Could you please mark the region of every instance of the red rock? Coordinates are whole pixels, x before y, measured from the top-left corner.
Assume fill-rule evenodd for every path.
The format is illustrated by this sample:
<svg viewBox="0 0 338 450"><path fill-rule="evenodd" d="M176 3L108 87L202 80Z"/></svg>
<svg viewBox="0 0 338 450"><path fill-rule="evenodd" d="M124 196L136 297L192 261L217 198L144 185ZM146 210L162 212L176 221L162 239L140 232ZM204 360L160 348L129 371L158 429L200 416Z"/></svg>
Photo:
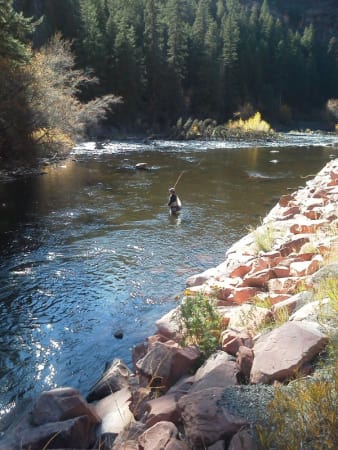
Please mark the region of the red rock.
<svg viewBox="0 0 338 450"><path fill-rule="evenodd" d="M324 226L328 222L325 220L315 220L317 221L312 220L311 222L305 222L297 223L293 224L290 228L291 233L296 234L314 234L320 228Z"/></svg>
<svg viewBox="0 0 338 450"><path fill-rule="evenodd" d="M291 263L290 268L290 275L294 277L301 277L312 274L317 271L319 270L320 264L319 266L319 261L315 259L314 259L310 261L305 261L295 262Z"/></svg>
<svg viewBox="0 0 338 450"><path fill-rule="evenodd" d="M224 388L238 384L237 377L238 370L234 361L231 360L228 354L222 351L218 351L210 356L205 362L197 371L194 377L194 382L188 394L208 388L215 387L220 387Z"/></svg>
<svg viewBox="0 0 338 450"><path fill-rule="evenodd" d="M289 294L283 294L269 293L268 298L271 304L271 305L275 305L287 300L291 297L290 296Z"/></svg>
<svg viewBox="0 0 338 450"><path fill-rule="evenodd" d="M218 441L232 436L244 426L249 424L246 420L242 418L236 417L229 413L222 405L222 397L224 392L224 388L209 388L183 396L178 402L181 413L187 438L194 448L204 448L213 444Z"/></svg>
<svg viewBox="0 0 338 450"><path fill-rule="evenodd" d="M311 323L295 322L287 322L280 327L260 337L254 345L254 359L251 371L250 378L251 383L271 383L275 380L282 381L292 378L299 369L304 363L308 362L323 349L327 342L327 337L318 331Z"/></svg>
<svg viewBox="0 0 338 450"><path fill-rule="evenodd" d="M150 428L146 430L143 434L139 436L138 440L139 444L143 450L173 450L175 449L188 450L187 445L183 442L177 440L178 432L177 427L173 423L169 422L162 421L157 423Z"/></svg>
<svg viewBox="0 0 338 450"><path fill-rule="evenodd" d="M269 268L261 271L260 272L250 273L246 275L243 281L243 287L253 287L262 288L266 286L269 279L274 278L275 278L275 271Z"/></svg>
<svg viewBox="0 0 338 450"><path fill-rule="evenodd" d="M89 402L101 399L110 394L117 391L122 388L128 385L128 381L130 376L132 375L128 367L119 359L115 359L108 367L105 371L102 376L95 384L90 390L87 399Z"/></svg>
<svg viewBox="0 0 338 450"><path fill-rule="evenodd" d="M295 199L294 195L292 194L285 194L287 195L282 195L279 200L279 202L278 202L281 207L285 207L289 205L289 203Z"/></svg>
<svg viewBox="0 0 338 450"><path fill-rule="evenodd" d="M216 277L217 273L218 273L216 268L211 268L199 274L190 276L186 281L186 286L189 287L198 286L203 284L209 280L211 278L212 278Z"/></svg>
<svg viewBox="0 0 338 450"><path fill-rule="evenodd" d="M294 238L283 244L280 250L282 256L287 256L294 252L299 252L302 246L306 243L310 241L309 237L307 236L298 236Z"/></svg>
<svg viewBox="0 0 338 450"><path fill-rule="evenodd" d="M305 211L304 214L308 219L313 220L318 220L322 217L322 213L321 209L317 208L313 208L315 209Z"/></svg>
<svg viewBox="0 0 338 450"><path fill-rule="evenodd" d="M234 287L233 285L229 285L227 281L222 281L224 282L218 281L213 286L215 292L218 299L221 300L225 300L228 298L232 291Z"/></svg>
<svg viewBox="0 0 338 450"><path fill-rule="evenodd" d="M271 263L273 258L263 256L261 257L257 257L252 263L251 272L250 270L249 274L252 274L263 271L263 270L268 269L271 267Z"/></svg>
<svg viewBox="0 0 338 450"><path fill-rule="evenodd" d="M216 441L213 445L209 446L208 446L207 450L224 450L226 448L225 445L225 441L223 440L218 440L220 441Z"/></svg>
<svg viewBox="0 0 338 450"><path fill-rule="evenodd" d="M290 263L291 265L291 261L292 262L309 261L314 257L315 253L306 252L308 253L304 253L296 254L296 255L292 257L292 261L291 260ZM302 249L301 250L302 252ZM291 255L290 256L291 258Z"/></svg>
<svg viewBox="0 0 338 450"><path fill-rule="evenodd" d="M179 380L184 375L188 374L195 365L200 355L198 348L193 346L182 348L177 345L179 344L169 341L165 343L157 342L151 350L142 359L137 362L137 368L141 375L148 377L148 379L160 384L162 389L165 391Z"/></svg>
<svg viewBox="0 0 338 450"><path fill-rule="evenodd" d="M171 422L178 426L180 418L180 414L178 410L177 403L180 396L174 393L170 394L167 393L166 395L154 399L147 402L146 407L148 414L146 421L147 428L149 428L155 424L162 421Z"/></svg>
<svg viewBox="0 0 338 450"><path fill-rule="evenodd" d="M46 423L36 427L29 427L16 431L15 435L17 447L14 448L37 450L47 448L47 443L52 444L53 448L64 448L85 449L92 448L96 438L96 429L97 425L94 425L87 416L82 416L58 422ZM52 448L49 444L48 448Z"/></svg>
<svg viewBox="0 0 338 450"><path fill-rule="evenodd" d="M227 298L230 299L230 297L232 301L238 304L241 304L251 299L259 293L260 291L258 288L254 287L238 287L233 290L232 294Z"/></svg>
<svg viewBox="0 0 338 450"><path fill-rule="evenodd" d="M303 280L297 277L288 277L286 278L277 278L269 280L268 285L269 292L271 292L279 294L291 294L295 292L298 286L300 286Z"/></svg>
<svg viewBox="0 0 338 450"><path fill-rule="evenodd" d="M326 202L328 199L326 190L320 188L316 190L313 195L313 198L321 198L324 200L324 204L326 199Z"/></svg>
<svg viewBox="0 0 338 450"><path fill-rule="evenodd" d="M282 213L282 217L285 219L288 219L293 217L297 214L300 214L300 207L298 206L293 206L288 208Z"/></svg>
<svg viewBox="0 0 338 450"><path fill-rule="evenodd" d="M275 276L270 278L282 278L289 277L290 275L290 267L285 265L278 265L274 267L273 270Z"/></svg>
<svg viewBox="0 0 338 450"><path fill-rule="evenodd" d="M338 172L332 171L331 170L329 175L330 175L331 182L338 183Z"/></svg>
<svg viewBox="0 0 338 450"><path fill-rule="evenodd" d="M78 390L71 388L58 388L52 390L43 392L34 403L32 411L32 422L36 425L40 425L52 422L64 421L70 419L80 416L87 416L90 423L97 424L100 422L100 418L96 414L91 406L83 399Z"/></svg>
<svg viewBox="0 0 338 450"><path fill-rule="evenodd" d="M247 263L240 264L231 271L229 275L230 277L234 278L238 277L243 278L252 268L252 264L251 262L247 262Z"/></svg>
<svg viewBox="0 0 338 450"><path fill-rule="evenodd" d="M231 440L229 445L228 450L254 450L257 448L251 435L249 430L247 429L243 429L236 433Z"/></svg>
<svg viewBox="0 0 338 450"><path fill-rule="evenodd" d="M180 332L177 318L180 316L180 307L178 307L173 309L156 321L156 326L159 334L169 339L179 340L181 336L180 337Z"/></svg>
<svg viewBox="0 0 338 450"><path fill-rule="evenodd" d="M250 378L250 373L253 362L254 356L253 350L252 349L245 346L240 346L238 351L237 354L236 362L239 369L240 374L247 380Z"/></svg>
<svg viewBox="0 0 338 450"><path fill-rule="evenodd" d="M221 335L222 349L223 351L235 356L238 351L239 347L244 345L251 348L253 346L252 335L248 331L244 329L240 330L232 329L228 329L223 331Z"/></svg>

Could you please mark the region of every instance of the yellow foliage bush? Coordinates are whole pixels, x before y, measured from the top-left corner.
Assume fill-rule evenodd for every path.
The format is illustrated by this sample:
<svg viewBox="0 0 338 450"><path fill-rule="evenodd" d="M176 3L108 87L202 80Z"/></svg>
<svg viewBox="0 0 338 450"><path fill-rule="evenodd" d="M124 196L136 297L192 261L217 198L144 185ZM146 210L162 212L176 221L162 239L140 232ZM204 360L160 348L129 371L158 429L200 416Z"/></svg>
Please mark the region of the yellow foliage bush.
<svg viewBox="0 0 338 450"><path fill-rule="evenodd" d="M234 130L238 130L246 132L259 132L268 133L272 130L270 124L262 119L260 112L256 112L253 116L250 117L246 120L240 119L233 121L230 120L227 125L229 129Z"/></svg>
<svg viewBox="0 0 338 450"><path fill-rule="evenodd" d="M42 144L56 144L66 148L71 148L75 145L74 142L69 135L66 134L61 130L57 128L39 128L32 133L32 138L34 142L38 142Z"/></svg>

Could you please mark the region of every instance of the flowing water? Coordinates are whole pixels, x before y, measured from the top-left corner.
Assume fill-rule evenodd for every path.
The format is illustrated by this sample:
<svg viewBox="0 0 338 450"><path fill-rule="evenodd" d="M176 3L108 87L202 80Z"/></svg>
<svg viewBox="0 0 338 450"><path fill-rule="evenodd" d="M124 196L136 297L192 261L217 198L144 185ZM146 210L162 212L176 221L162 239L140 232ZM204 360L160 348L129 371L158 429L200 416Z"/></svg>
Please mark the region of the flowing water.
<svg viewBox="0 0 338 450"><path fill-rule="evenodd" d="M175 306L179 295L183 293L186 278L221 263L229 246L247 233L249 226L256 226L282 195L301 186L329 160L338 156L337 136L289 134L271 142L187 142L153 141L147 144L140 141L109 142L97 149L94 143L85 143L77 147L67 161L46 167L44 174L0 184L0 246L1 256L0 279L0 410L3 415L19 401L57 386L71 386L80 389L84 396L100 376L107 362L119 357L131 366L131 348L155 331L155 321ZM176 189L183 203L183 209L178 218L168 216L167 201L168 190L183 172ZM135 170L135 164L147 161L149 170ZM123 332L123 340L113 337L117 331Z"/></svg>

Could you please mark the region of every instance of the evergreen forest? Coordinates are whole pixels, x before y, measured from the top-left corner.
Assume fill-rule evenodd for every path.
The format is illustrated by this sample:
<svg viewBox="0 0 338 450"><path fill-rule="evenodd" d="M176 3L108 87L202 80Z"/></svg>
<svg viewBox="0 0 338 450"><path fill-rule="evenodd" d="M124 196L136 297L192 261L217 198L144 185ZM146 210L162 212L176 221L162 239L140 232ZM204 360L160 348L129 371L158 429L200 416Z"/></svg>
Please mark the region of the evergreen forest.
<svg viewBox="0 0 338 450"><path fill-rule="evenodd" d="M338 97L338 74L337 9L336 0L321 1L324 9L330 7L329 14L323 14L319 7L316 15L308 16L309 5L316 5L316 1L247 0L0 0L0 156L5 157L8 152L22 154L22 148L33 147L36 142L61 142L61 146L72 142L102 121L113 129L154 133L169 129L179 118L186 120L190 117L215 120L219 124L238 116L245 118L259 110L270 122L285 123L297 117L311 119L325 113L328 102Z"/></svg>

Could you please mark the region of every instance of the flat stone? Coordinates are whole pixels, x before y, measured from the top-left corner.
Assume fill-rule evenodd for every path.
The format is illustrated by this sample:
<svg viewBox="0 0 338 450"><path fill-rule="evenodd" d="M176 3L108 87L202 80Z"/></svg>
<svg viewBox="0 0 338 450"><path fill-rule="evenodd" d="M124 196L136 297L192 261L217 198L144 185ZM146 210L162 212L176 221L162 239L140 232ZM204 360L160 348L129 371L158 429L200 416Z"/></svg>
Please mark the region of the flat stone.
<svg viewBox="0 0 338 450"><path fill-rule="evenodd" d="M287 322L280 327L260 337L254 345L254 359L251 371L250 378L251 383L270 383L275 380L282 381L292 378L304 363L312 361L310 360L323 349L327 342L327 337L316 329L300 322Z"/></svg>

